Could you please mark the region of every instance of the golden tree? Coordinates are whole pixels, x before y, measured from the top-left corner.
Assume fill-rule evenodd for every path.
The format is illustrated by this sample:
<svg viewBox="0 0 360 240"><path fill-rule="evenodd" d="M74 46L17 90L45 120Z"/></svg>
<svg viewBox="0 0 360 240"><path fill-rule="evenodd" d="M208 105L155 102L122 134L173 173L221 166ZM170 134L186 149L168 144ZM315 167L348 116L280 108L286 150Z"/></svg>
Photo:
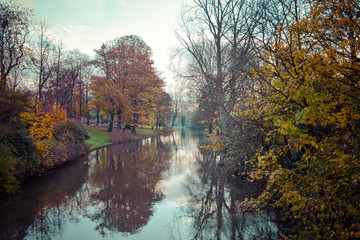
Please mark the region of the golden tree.
<svg viewBox="0 0 360 240"><path fill-rule="evenodd" d="M246 200L239 205L244 208L251 206L268 205L282 209L291 223L294 238L306 239L310 236L317 239L348 239L360 232L360 179L359 175L360 167L360 139L359 135L360 121L360 63L359 54L360 34L359 5L358 1L321 1L294 1L304 8L289 8L289 16L293 16L291 24L278 26L275 39L263 55L264 65L255 71L260 83L257 88L257 93L253 98L249 98L247 104L252 107L243 114L262 123L262 128L266 137L266 147L259 149L252 160L253 168L248 175L250 179L267 179L267 187L257 199Z"/></svg>

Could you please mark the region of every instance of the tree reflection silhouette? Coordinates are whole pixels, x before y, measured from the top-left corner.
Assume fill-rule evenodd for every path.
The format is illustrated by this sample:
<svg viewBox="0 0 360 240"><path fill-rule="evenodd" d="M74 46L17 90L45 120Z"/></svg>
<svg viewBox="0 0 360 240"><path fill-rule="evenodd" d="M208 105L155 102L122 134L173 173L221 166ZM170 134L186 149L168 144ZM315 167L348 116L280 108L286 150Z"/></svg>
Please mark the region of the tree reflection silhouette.
<svg viewBox="0 0 360 240"><path fill-rule="evenodd" d="M211 150L200 149L200 153L197 157L198 168L195 174L188 177L184 186L191 198L189 200L190 208L187 208L186 215L192 219L192 232L191 239L272 239L271 236L276 236L277 228L270 220L267 214L261 216L257 215L251 215L244 213L239 213L235 211L235 202L241 197L247 194L245 193L239 194L233 189L226 187L226 182L217 168L217 161L220 156Z"/></svg>
<svg viewBox="0 0 360 240"><path fill-rule="evenodd" d="M8 198L0 199L0 211L5 217L0 218L0 239L23 239L26 235L30 239L51 239L56 235L60 233L63 227L66 218L70 216L78 216L75 212L79 213L80 209L79 206L82 198L79 198L78 193L85 181L88 173L88 167L84 163L85 159L80 159L72 164L65 166L56 174L35 179L29 182L26 188L25 186L21 193L17 195ZM74 199L74 201L69 201L69 199ZM78 217L74 217L75 222Z"/></svg>
<svg viewBox="0 0 360 240"><path fill-rule="evenodd" d="M83 227L91 234L94 229L102 236L121 234L126 235L139 233L154 214L154 204L164 199L162 206L173 220L165 223L169 230L169 235L164 234L161 239L270 239L269 235L274 229L274 225L270 224L267 215L261 216L238 213L234 210L236 200L249 196L251 186L230 188L223 178L223 173L217 171L217 153L196 147L204 136L197 132L192 132L186 129L184 137L180 131L171 135L118 145L92 152L87 160L75 162L52 176L45 177L26 191L5 201L0 201L0 210L4 217L0 221L0 239L54 239L60 237L67 238L78 231L77 225ZM160 189L168 195L166 200ZM156 227L163 227L160 222ZM144 233L150 229L144 229ZM237 192L240 188L242 193Z"/></svg>
<svg viewBox="0 0 360 240"><path fill-rule="evenodd" d="M92 174L89 177L91 184L96 186L96 191L90 195L92 205L98 205L94 212L87 216L97 223L96 229L101 235L105 236L107 232L114 233L120 232L126 235L135 233L148 222L153 213L153 205L164 198L162 192L156 188L157 183L161 180L161 172L165 160L169 159L170 150L168 146L161 143L159 138L143 142L139 142L125 146L121 148L112 147L109 151L106 150L99 153L94 165Z"/></svg>

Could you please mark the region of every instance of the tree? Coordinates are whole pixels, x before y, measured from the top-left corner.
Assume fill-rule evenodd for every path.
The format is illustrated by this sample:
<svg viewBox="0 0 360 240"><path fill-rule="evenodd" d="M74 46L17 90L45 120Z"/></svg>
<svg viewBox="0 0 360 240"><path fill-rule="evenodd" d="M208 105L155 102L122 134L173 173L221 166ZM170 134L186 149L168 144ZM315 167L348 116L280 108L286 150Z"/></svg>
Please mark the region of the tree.
<svg viewBox="0 0 360 240"><path fill-rule="evenodd" d="M130 124L134 125L138 123L141 116L145 115L144 110L146 109L145 105L148 105L152 94L163 86L164 82L158 75L155 70L151 56L152 55L150 47L138 36L131 35L118 38L105 44L104 43L100 49L96 50L96 57L93 63L102 75L102 77L108 79L108 81L115 85L125 98L128 98L132 109L133 119L125 124ZM109 130L112 130L112 119L114 118L113 114L110 118Z"/></svg>
<svg viewBox="0 0 360 240"><path fill-rule="evenodd" d="M0 3L0 71L0 91L2 91L7 87L8 81L8 76L10 75L11 71L18 67L21 63L26 50L26 45L28 36L30 31L29 28L29 22L33 15L32 11L21 6L13 3Z"/></svg>
<svg viewBox="0 0 360 240"><path fill-rule="evenodd" d="M44 20L40 20L35 30L37 34L35 38L34 46L30 58L33 70L37 75L37 81L36 79L37 87L37 93L38 97L41 101L45 100L44 96L44 91L48 85L50 81L51 77L56 66L56 60L52 57L54 57L54 47L52 43L47 34L49 28L49 24Z"/></svg>
<svg viewBox="0 0 360 240"><path fill-rule="evenodd" d="M187 77L196 82L200 82L201 89L206 89L207 97L213 99L216 104L214 111L218 111L218 124L220 129L220 133L225 136L231 133L231 118L230 113L234 110L236 101L244 90L244 85L239 79L242 73L238 65L242 64L244 69L246 69L245 60L251 57L251 41L254 28L253 24L249 24L246 10L247 8L246 1L240 0L217 1L213 0L194 0L192 6L188 6L183 9L181 21L181 28L176 34L183 48L191 59L189 66L188 64L189 74ZM201 91L203 96L205 92Z"/></svg>
<svg viewBox="0 0 360 240"><path fill-rule="evenodd" d="M68 110L68 114L69 118L74 117L77 111L76 107L78 108L79 116L81 118L83 100L84 96L84 78L89 60L88 55L81 53L77 48L69 53L65 61L66 66L68 74L68 87L69 91Z"/></svg>
<svg viewBox="0 0 360 240"><path fill-rule="evenodd" d="M61 73L64 63L64 55L63 46L60 41L60 43L56 45L55 46L55 62L53 78L51 83L51 87L53 92L53 94L55 101L55 106L59 106L60 104L61 99L62 95L60 92L61 92Z"/></svg>
<svg viewBox="0 0 360 240"><path fill-rule="evenodd" d="M184 127L185 126L186 118L185 116L181 116L181 126Z"/></svg>
<svg viewBox="0 0 360 240"><path fill-rule="evenodd" d="M32 101L26 111L21 112L20 115L21 118L28 126L29 135L32 139L36 148L36 152L39 158L40 170L44 170L53 167L56 163L67 160L66 151L62 151L59 157L54 150L56 149L56 144L54 140L54 134L56 127L57 127L65 123L67 119L66 114L62 109L48 108L46 109L41 101L36 102Z"/></svg>
<svg viewBox="0 0 360 240"><path fill-rule="evenodd" d="M359 89L355 83L359 81L359 16L355 14L360 11L358 1L283 1L277 5L279 9L283 9L284 14L276 26L277 30L275 35L263 45L262 66L255 71L259 81L258 90L254 97L247 100L251 108L245 111L246 116L260 123L267 144L258 149L251 161L254 167L249 173L249 177L254 180L266 180L267 186L263 193L256 199L243 202L241 207L265 205L280 208L291 226L290 231L296 239L306 239L310 236L319 239L349 239L360 230L360 203L357 196L359 192L359 181L357 173L360 169L359 160L359 108Z"/></svg>
<svg viewBox="0 0 360 240"><path fill-rule="evenodd" d="M183 104L184 92L184 88L179 85L181 84L177 83L173 86L173 87L170 93L170 96L173 104L172 105L172 110L171 123L171 127L173 127L175 123L177 117L180 111Z"/></svg>
<svg viewBox="0 0 360 240"><path fill-rule="evenodd" d="M90 89L93 91L94 97L90 103L92 105L97 109L101 109L105 112L110 114L110 122L112 122L116 113L123 122L129 123L132 119L132 113L129 99L122 93L122 89L116 84L112 82L105 78L97 77L94 76L91 84L90 85ZM110 124L108 131L111 132L112 130L112 124Z"/></svg>
<svg viewBox="0 0 360 240"><path fill-rule="evenodd" d="M170 120L171 116L172 100L169 94L163 91L157 96L158 98L156 102L155 116L156 122L155 120L156 129L160 128L161 125L164 125Z"/></svg>
<svg viewBox="0 0 360 240"><path fill-rule="evenodd" d="M84 113L84 108L87 108L88 98L85 96L88 95L88 81L90 77L91 65L89 65L89 56L82 53L77 49L66 52L62 51L62 46L58 45L56 52L56 56L54 56L54 67L48 85L47 97L49 105L53 105L66 107L68 118L81 117Z"/></svg>

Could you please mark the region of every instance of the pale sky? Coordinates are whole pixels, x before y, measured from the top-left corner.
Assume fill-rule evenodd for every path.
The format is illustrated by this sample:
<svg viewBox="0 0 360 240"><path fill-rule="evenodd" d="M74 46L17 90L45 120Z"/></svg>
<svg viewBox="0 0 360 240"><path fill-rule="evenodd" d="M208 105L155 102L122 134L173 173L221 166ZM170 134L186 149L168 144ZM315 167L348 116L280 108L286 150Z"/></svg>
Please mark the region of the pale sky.
<svg viewBox="0 0 360 240"><path fill-rule="evenodd" d="M51 24L51 29L57 38L61 39L67 49L78 49L82 52L92 56L94 55L94 49L100 48L102 43L123 36L131 34L141 36L146 43L150 46L153 51L153 59L158 70L164 73L163 75L168 83L172 81L172 75L168 68L170 48L174 47L179 44L174 36L174 29L177 23L177 18L180 14L182 4L182 0L18 0L22 3L35 9L35 15L39 18L48 20Z"/></svg>

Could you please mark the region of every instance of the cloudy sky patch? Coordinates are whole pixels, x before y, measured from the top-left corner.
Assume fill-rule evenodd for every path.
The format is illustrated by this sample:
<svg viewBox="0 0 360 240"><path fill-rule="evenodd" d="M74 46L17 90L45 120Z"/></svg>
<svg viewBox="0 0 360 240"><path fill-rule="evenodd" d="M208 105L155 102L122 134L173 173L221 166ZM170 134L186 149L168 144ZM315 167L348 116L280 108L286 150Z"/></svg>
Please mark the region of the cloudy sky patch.
<svg viewBox="0 0 360 240"><path fill-rule="evenodd" d="M174 36L174 29L176 24L176 20L180 13L181 9L182 0L106 0L19 0L24 4L35 9L36 16L42 19L47 19L52 25L51 30L59 41L61 40L67 49L78 49L82 52L90 55L94 55L94 49L100 48L102 43L115 39L115 38L131 34L141 36L144 40L153 50L153 57L156 67L161 71L168 82L172 80L172 74L167 68L169 64L169 49L176 46L178 43Z"/></svg>

